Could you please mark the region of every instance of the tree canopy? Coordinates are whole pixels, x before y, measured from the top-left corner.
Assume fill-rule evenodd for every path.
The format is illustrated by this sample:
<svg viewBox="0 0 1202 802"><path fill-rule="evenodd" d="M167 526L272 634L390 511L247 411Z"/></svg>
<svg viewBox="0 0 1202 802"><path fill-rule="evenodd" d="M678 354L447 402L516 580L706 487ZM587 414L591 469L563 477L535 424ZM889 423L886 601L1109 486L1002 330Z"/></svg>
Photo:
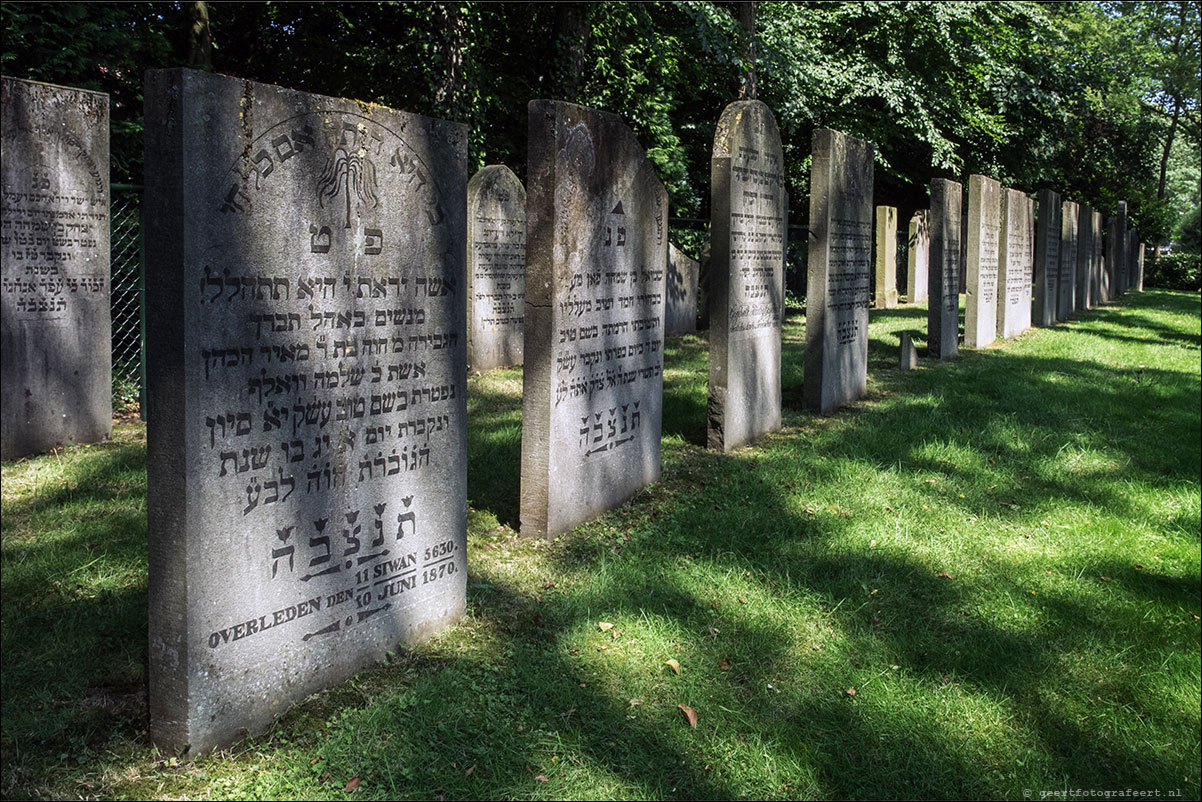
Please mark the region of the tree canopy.
<svg viewBox="0 0 1202 802"><path fill-rule="evenodd" d="M815 127L831 127L874 143L877 157L877 202L908 211L925 206L930 178L987 174L1025 192L1047 187L1111 213L1119 199L1128 200L1131 218L1149 241L1197 240L1200 64L1199 9L1193 2L875 2L684 2L546 3L3 3L2 70L8 75L105 91L112 96L114 181L141 182L141 91L146 69L187 65L319 93L359 99L469 124L471 164L503 163L525 176L526 102L537 97L570 100L621 114L635 130L667 187L676 216L706 215L713 128L725 104L756 95L776 112L784 142L793 220L807 217L810 140Z"/></svg>

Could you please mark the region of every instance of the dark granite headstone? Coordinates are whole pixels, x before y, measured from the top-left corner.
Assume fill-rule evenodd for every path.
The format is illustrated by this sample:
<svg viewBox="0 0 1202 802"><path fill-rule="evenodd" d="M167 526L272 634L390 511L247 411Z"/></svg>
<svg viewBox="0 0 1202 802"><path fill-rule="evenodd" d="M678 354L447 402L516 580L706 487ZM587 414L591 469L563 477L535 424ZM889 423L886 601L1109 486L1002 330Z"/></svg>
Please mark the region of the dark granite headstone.
<svg viewBox="0 0 1202 802"><path fill-rule="evenodd" d="M1001 338L1014 338L1031 326L1031 319L1033 240L1032 234L1031 203L1028 197L1018 190L1004 189L1001 194L1000 212L1001 230L999 235L997 333Z"/></svg>
<svg viewBox="0 0 1202 802"><path fill-rule="evenodd" d="M896 284L897 268L897 208L889 206L876 206L875 240L874 247L874 292L876 309L891 309L898 307L898 293Z"/></svg>
<svg viewBox="0 0 1202 802"><path fill-rule="evenodd" d="M806 324L806 343L803 400L807 409L826 415L859 398L867 387L868 310L870 302L872 268L874 156L871 144L829 129L817 129L813 132Z"/></svg>
<svg viewBox="0 0 1202 802"><path fill-rule="evenodd" d="M1091 206L1085 205L1080 208L1078 226L1077 258L1075 274L1076 280L1074 298L1076 311L1083 311L1091 308L1090 297L1090 289L1091 267L1093 251L1093 233L1092 226L1094 211Z"/></svg>
<svg viewBox="0 0 1202 802"><path fill-rule="evenodd" d="M960 240L962 230L961 219L963 189L961 184L945 179L932 179L930 191L931 202L930 213L931 243L928 288L928 356L939 359L949 359L958 355L959 327L959 293L961 266L960 258L962 251Z"/></svg>
<svg viewBox="0 0 1202 802"><path fill-rule="evenodd" d="M1103 303L1108 303L1117 297L1117 279L1115 275L1115 268L1119 260L1117 253L1119 244L1117 216L1107 217L1105 232L1105 253L1101 273L1101 299Z"/></svg>
<svg viewBox="0 0 1202 802"><path fill-rule="evenodd" d="M470 286L467 295L468 318L470 325L468 344L468 365L471 370L485 371L498 367L522 364L525 285L525 188L508 167L493 164L477 172L468 183L468 263Z"/></svg>
<svg viewBox="0 0 1202 802"><path fill-rule="evenodd" d="M109 107L107 94L4 77L2 81L2 207L0 211L0 290L0 342L2 373L0 384L0 458L9 460L69 443L89 443L105 439L111 434L112 414L109 223Z"/></svg>
<svg viewBox="0 0 1202 802"><path fill-rule="evenodd" d="M729 452L781 426L781 329L787 205L783 181L783 158L778 128L770 109L760 101L741 101L727 105L717 125L711 163L711 193L710 352L707 420L708 446Z"/></svg>
<svg viewBox="0 0 1202 802"><path fill-rule="evenodd" d="M1091 232L1090 283L1090 304L1091 308L1101 305L1103 301L1102 293L1104 269L1104 260L1103 256L1104 244L1102 214L1095 209L1092 213Z"/></svg>
<svg viewBox="0 0 1202 802"><path fill-rule="evenodd" d="M998 290L1001 224L1001 186L996 180L981 175L972 175L969 182L968 203L968 250L965 310L965 346L976 348L984 347L996 339L999 299Z"/></svg>
<svg viewBox="0 0 1202 802"><path fill-rule="evenodd" d="M146 88L146 254L147 296L150 735L171 750L203 751L265 727L292 704L349 676L403 642L420 640L459 618L466 605L466 127L370 105L191 70L150 71Z"/></svg>
<svg viewBox="0 0 1202 802"><path fill-rule="evenodd" d="M1069 201L1063 201L1061 205L1061 219L1060 248L1058 260L1059 270L1057 310L1056 317L1058 321L1067 321L1075 308L1076 272L1078 256L1079 204Z"/></svg>
<svg viewBox="0 0 1202 802"><path fill-rule="evenodd" d="M1127 238L1127 256L1126 260L1127 276L1127 285L1128 289L1135 288L1138 280L1139 264L1139 245L1138 232L1134 227L1128 229Z"/></svg>
<svg viewBox="0 0 1202 802"><path fill-rule="evenodd" d="M1116 242L1114 263L1112 267L1112 279L1111 288L1113 297L1119 297L1128 290L1128 248L1127 244L1128 222L1127 201L1119 201L1115 225Z"/></svg>
<svg viewBox="0 0 1202 802"><path fill-rule="evenodd" d="M668 210L666 193L638 141L619 116L568 103L538 100L529 103L529 165L527 193L527 287L521 478L521 532L527 535L556 535L621 504L660 476L663 343Z"/></svg>
<svg viewBox="0 0 1202 802"><path fill-rule="evenodd" d="M665 321L666 336L675 336L697 332L699 263L676 248L673 244L669 243L667 266Z"/></svg>
<svg viewBox="0 0 1202 802"><path fill-rule="evenodd" d="M915 213L909 221L907 257L907 292L908 302L914 304L927 302L928 272L930 241L927 210L923 210Z"/></svg>
<svg viewBox="0 0 1202 802"><path fill-rule="evenodd" d="M1033 321L1035 325L1045 327L1053 325L1056 320L1059 291L1060 268L1059 263L1062 207L1059 194L1050 190L1040 190L1038 194L1038 206L1034 278Z"/></svg>

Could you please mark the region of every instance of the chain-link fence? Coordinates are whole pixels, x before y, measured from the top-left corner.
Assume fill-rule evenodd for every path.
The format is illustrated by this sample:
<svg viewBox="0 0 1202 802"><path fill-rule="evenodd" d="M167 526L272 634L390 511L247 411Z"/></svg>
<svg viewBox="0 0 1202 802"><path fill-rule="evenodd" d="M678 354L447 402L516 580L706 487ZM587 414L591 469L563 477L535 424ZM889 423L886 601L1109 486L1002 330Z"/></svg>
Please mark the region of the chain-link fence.
<svg viewBox="0 0 1202 802"><path fill-rule="evenodd" d="M110 242L113 405L116 411L140 402L143 390L143 330L142 313L143 263L141 224L142 186L113 184L111 188L111 238Z"/></svg>

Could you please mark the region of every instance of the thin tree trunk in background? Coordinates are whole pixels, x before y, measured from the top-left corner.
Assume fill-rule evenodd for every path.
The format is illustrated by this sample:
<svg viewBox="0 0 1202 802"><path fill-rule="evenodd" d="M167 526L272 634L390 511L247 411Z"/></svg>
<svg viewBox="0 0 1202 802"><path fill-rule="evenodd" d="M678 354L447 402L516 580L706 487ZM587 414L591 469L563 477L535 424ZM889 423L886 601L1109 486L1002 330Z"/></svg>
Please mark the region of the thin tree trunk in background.
<svg viewBox="0 0 1202 802"><path fill-rule="evenodd" d="M590 20L593 3L560 2L555 4L554 31L555 35L556 57L552 91L552 98L574 102L578 101L582 83L586 50L591 29Z"/></svg>
<svg viewBox="0 0 1202 802"><path fill-rule="evenodd" d="M206 2L192 2L187 9L187 55L186 62L188 66L198 70L212 71L212 56L213 42L208 10Z"/></svg>
<svg viewBox="0 0 1202 802"><path fill-rule="evenodd" d="M740 88L737 98L741 100L757 100L756 74L756 51L755 44L756 22L756 10L757 2L738 2L738 18L746 33L746 43L744 54L747 70L744 83Z"/></svg>
<svg viewBox="0 0 1202 802"><path fill-rule="evenodd" d="M466 23L462 11L462 3L438 3L439 17L438 24L442 38L445 64L443 79L436 93L436 99L439 104L446 104L457 110L463 83L463 59Z"/></svg>

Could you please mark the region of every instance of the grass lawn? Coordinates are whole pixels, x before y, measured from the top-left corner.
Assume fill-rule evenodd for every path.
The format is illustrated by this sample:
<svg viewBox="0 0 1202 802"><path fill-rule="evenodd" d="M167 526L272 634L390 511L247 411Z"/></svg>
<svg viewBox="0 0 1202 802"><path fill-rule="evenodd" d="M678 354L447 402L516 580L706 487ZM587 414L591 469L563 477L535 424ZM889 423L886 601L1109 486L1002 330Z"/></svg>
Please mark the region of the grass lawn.
<svg viewBox="0 0 1202 802"><path fill-rule="evenodd" d="M801 412L804 335L801 315L789 318L784 344L784 429L749 448L723 455L704 449L708 345L702 335L666 343L663 479L625 506L554 541L518 537L521 372L500 370L469 379L469 613L456 627L294 707L269 733L190 762L157 752L146 738L146 604L145 429L134 420L118 425L112 442L4 464L2 478L2 795L6 797L422 799L973 798L1084 798L1080 792L1149 792L1198 799L1200 791L1200 481L1202 311L1198 294L1148 291L1066 323L906 373L896 368L899 331L926 329L924 308L872 312L868 397L828 419Z"/></svg>

